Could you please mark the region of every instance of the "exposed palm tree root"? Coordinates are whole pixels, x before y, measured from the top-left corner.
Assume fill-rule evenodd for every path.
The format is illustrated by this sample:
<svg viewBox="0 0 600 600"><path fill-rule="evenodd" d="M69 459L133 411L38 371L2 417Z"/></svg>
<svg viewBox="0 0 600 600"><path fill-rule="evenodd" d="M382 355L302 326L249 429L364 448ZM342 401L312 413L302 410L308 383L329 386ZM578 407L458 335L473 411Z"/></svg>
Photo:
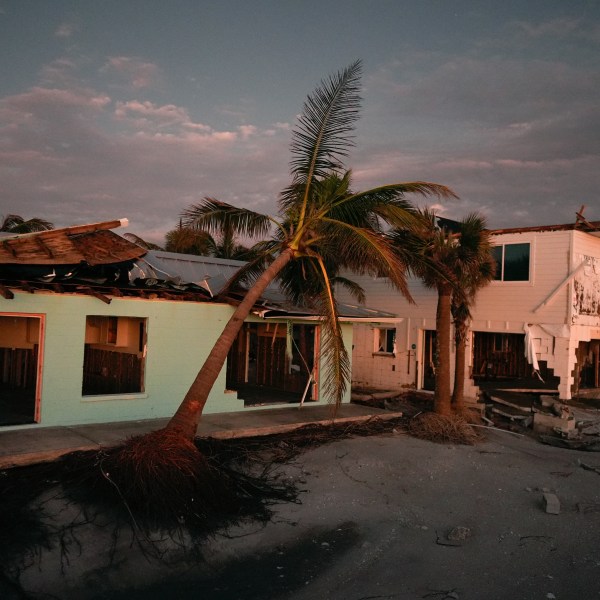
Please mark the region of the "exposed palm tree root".
<svg viewBox="0 0 600 600"><path fill-rule="evenodd" d="M408 427L408 433L419 438L440 443L451 443L469 445L473 445L482 438L461 415L443 415L431 412L420 414L410 421Z"/></svg>
<svg viewBox="0 0 600 600"><path fill-rule="evenodd" d="M103 480L96 483L103 486L103 495L117 497L135 526L143 531L184 529L193 534L209 534L216 529L250 517L259 520L266 520L271 516L267 506L275 502L295 500L296 493L292 486L278 481L276 475L266 468L257 469L249 460L242 461L233 457L225 458L218 451L208 456L199 450L196 444L174 431L164 429L130 438L122 445L97 456L96 462Z"/></svg>

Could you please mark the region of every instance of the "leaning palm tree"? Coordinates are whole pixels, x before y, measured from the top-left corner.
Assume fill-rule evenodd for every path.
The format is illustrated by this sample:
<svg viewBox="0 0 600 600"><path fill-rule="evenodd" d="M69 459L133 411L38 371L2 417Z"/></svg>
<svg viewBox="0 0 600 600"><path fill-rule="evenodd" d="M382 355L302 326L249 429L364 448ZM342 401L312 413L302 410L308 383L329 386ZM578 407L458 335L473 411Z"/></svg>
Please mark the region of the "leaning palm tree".
<svg viewBox="0 0 600 600"><path fill-rule="evenodd" d="M471 308L475 301L478 291L492 281L495 275L496 264L491 252L490 232L486 228L486 219L478 214L472 213L459 222L458 230L459 234L454 271L458 284L452 296L451 309L454 324L455 356L455 375L452 396L452 405L455 411L460 412L464 407L464 387L466 363L466 344L471 316Z"/></svg>
<svg viewBox="0 0 600 600"><path fill-rule="evenodd" d="M271 241L262 244L262 254L241 271L247 290L166 429L188 439L193 438L209 394L224 364L229 351L246 318L269 284L278 279L284 292L314 304L319 309L323 334L322 356L326 366L324 376L324 395L337 406L343 397L350 375L350 361L344 345L332 281L343 267L351 272L384 275L403 293L408 294L405 278L405 263L384 234L385 226L407 226L413 220L411 207L405 198L407 193L453 198L453 192L443 185L419 181L385 185L362 192L352 192L350 171L344 170L342 162L352 144L352 134L360 106L359 86L361 65L358 61L325 81L306 101L292 140L291 183L279 197L280 217L275 218L212 199L206 199L185 213L184 222L211 233L218 230L226 218L238 235L265 237L274 229ZM302 278L308 284L302 292Z"/></svg>
<svg viewBox="0 0 600 600"><path fill-rule="evenodd" d="M362 192L351 191L351 173L343 168L342 161L352 143L351 134L358 115L361 63L357 62L324 82L307 100L292 139L291 184L280 194L278 219L208 198L186 211L183 224L212 234L221 230L224 220L230 222L233 233L244 238L258 237L264 241L254 246L261 251L256 258L247 263L231 286L243 283L246 291L220 335L174 415L162 430L127 440L120 449L105 462L104 476L111 479L131 507L152 512L158 519L169 513L177 519L186 512L198 516L203 505L209 511L223 497L222 478L214 477L214 473L193 442L204 407L238 333L252 309L272 282L279 281L282 291L291 298L314 306L321 316L321 358L325 367L322 372L323 395L336 406L342 400L350 377L350 360L344 344L333 287L338 282L340 270L386 276L403 293L408 294L405 277L406 262L385 234L388 226L407 227L414 220L413 211L405 198L406 193L451 197L455 195L445 186L421 181L386 185ZM346 285L360 296L361 289L346 280Z"/></svg>
<svg viewBox="0 0 600 600"><path fill-rule="evenodd" d="M42 218L33 218L26 220L21 216L13 214L9 214L4 217L0 226L0 232L8 232L16 234L30 233L54 229L54 224Z"/></svg>

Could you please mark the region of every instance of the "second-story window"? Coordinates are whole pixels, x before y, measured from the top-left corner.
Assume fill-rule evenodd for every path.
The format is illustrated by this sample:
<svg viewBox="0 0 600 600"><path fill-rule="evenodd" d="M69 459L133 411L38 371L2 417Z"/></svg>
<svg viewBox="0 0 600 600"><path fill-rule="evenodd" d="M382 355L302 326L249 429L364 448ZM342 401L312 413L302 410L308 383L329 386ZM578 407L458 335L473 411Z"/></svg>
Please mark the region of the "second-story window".
<svg viewBox="0 0 600 600"><path fill-rule="evenodd" d="M529 281L530 269L530 243L516 243L499 245L492 248L492 253L497 265L495 280L502 281Z"/></svg>

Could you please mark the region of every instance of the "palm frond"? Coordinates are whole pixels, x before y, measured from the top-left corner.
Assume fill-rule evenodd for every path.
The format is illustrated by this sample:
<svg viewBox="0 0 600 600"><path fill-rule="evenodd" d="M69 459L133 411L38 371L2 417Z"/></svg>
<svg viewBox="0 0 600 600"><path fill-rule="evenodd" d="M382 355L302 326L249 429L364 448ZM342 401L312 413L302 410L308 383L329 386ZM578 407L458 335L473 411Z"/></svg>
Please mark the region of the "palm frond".
<svg viewBox="0 0 600 600"><path fill-rule="evenodd" d="M302 113L293 132L291 146L292 159L290 165L292 177L292 185L283 192L280 198L280 209L286 213L292 205L298 208L298 223L301 228L310 198L312 184L317 180L342 169L342 159L346 157L353 144L353 135L354 127L359 115L361 98L359 92L360 87L361 61L356 61L347 68L324 81L305 101Z"/></svg>
<svg viewBox="0 0 600 600"><path fill-rule="evenodd" d="M397 252L392 240L381 232L367 227L357 227L346 222L323 219L323 223L330 225L323 245L320 249L322 254L334 256L339 269L343 268L360 275L367 274L388 278L390 282L408 301L412 302L406 279L407 265L401 253Z"/></svg>
<svg viewBox="0 0 600 600"><path fill-rule="evenodd" d="M250 237L264 237L269 233L273 220L268 216L243 208L238 207L207 196L198 203L191 206L181 213L182 222L183 226L207 231L212 234L217 234L229 229L234 234Z"/></svg>
<svg viewBox="0 0 600 600"><path fill-rule="evenodd" d="M364 288L354 281L346 277L340 276L330 277L330 281L332 285L338 286L346 289L347 292L360 304L364 304L366 301L366 294Z"/></svg>
<svg viewBox="0 0 600 600"><path fill-rule="evenodd" d="M34 218L27 220L20 216L13 214L9 214L4 217L1 225L0 226L0 231L9 232L17 234L28 233L32 233L54 229L54 224L42 218Z"/></svg>
<svg viewBox="0 0 600 600"><path fill-rule="evenodd" d="M271 241L263 241L253 246L253 257L247 262L239 268L220 291L219 295L224 296L241 287L246 289L252 286L262 274L267 266L272 262L275 256L281 247L279 243Z"/></svg>
<svg viewBox="0 0 600 600"><path fill-rule="evenodd" d="M322 373L322 389L327 400L337 407L341 404L351 377L351 362L343 340L343 334L333 291L328 280L324 263L317 261L322 272L324 286L323 291L315 300L322 316L321 325L321 354L324 367Z"/></svg>
<svg viewBox="0 0 600 600"><path fill-rule="evenodd" d="M329 172L338 170L341 166L340 159L347 156L349 147L353 146L353 136L354 126L359 114L361 98L359 92L362 66L360 61L356 61L344 70L321 82L320 86L305 100L302 113L292 135L291 149L292 155L291 170L295 180L306 183L312 182L313 178L324 177Z"/></svg>

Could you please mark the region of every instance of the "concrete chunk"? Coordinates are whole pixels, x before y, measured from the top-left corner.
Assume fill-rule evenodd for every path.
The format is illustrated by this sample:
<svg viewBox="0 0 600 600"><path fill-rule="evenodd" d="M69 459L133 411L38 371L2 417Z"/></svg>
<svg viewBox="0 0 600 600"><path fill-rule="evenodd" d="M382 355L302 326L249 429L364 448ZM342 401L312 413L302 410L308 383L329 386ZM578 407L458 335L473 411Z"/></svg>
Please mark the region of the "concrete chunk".
<svg viewBox="0 0 600 600"><path fill-rule="evenodd" d="M553 514L560 514L560 502L558 498L555 494L551 493L544 493L543 496L545 508L546 513Z"/></svg>

